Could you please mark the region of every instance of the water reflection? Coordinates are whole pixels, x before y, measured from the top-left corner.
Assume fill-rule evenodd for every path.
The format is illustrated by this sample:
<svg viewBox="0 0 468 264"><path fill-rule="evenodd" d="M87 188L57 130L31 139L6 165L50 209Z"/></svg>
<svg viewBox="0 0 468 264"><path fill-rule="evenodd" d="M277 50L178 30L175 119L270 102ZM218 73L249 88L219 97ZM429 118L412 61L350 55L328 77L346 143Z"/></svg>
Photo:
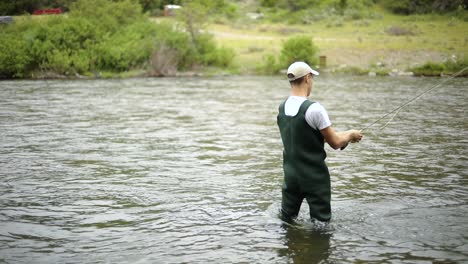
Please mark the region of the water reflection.
<svg viewBox="0 0 468 264"><path fill-rule="evenodd" d="M298 225L283 224L282 227L285 231L285 245L288 247L280 252L280 255L285 255L292 263L299 264L311 264L320 263L323 261L328 259L330 255L330 240L332 236L331 231L327 231L327 228L320 227L309 224L308 226Z"/></svg>

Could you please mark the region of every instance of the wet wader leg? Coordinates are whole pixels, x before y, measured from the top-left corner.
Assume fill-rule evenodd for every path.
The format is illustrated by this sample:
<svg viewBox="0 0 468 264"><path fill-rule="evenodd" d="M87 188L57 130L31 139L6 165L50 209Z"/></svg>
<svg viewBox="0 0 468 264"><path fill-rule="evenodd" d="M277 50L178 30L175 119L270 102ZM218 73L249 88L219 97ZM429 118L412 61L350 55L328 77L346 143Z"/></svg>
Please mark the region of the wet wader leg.
<svg viewBox="0 0 468 264"><path fill-rule="evenodd" d="M307 196L306 194L306 199L309 205L311 219L316 219L323 222L326 222L330 221L331 217L331 211L330 200L329 195L325 194L325 195L321 197L321 196L313 194L308 194Z"/></svg>
<svg viewBox="0 0 468 264"><path fill-rule="evenodd" d="M292 220L297 217L304 197L299 194L299 192L288 190L287 189L283 187L282 192L282 205L281 212L283 220L287 222Z"/></svg>

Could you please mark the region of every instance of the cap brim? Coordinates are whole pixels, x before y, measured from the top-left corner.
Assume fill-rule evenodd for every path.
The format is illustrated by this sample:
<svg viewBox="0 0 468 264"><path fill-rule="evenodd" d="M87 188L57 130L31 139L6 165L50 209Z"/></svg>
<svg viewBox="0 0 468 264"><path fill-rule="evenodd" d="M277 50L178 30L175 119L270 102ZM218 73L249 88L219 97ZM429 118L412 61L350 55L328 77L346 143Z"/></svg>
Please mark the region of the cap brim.
<svg viewBox="0 0 468 264"><path fill-rule="evenodd" d="M311 73L314 75L318 76L319 74L320 73L314 70L311 70Z"/></svg>

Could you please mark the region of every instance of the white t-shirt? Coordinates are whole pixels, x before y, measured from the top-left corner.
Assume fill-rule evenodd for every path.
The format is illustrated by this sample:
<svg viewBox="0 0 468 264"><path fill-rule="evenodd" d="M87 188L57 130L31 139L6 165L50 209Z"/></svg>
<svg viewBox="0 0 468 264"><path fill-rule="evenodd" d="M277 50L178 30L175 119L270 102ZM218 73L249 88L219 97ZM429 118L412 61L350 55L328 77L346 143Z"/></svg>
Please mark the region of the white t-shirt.
<svg viewBox="0 0 468 264"><path fill-rule="evenodd" d="M321 130L330 126L331 126L331 122L329 118L328 114L325 108L320 104L320 103L316 102L310 105L305 114L305 118L308 124L313 128L317 130ZM295 116L298 114L301 104L308 98L297 96L291 96L286 100L284 109L287 116Z"/></svg>

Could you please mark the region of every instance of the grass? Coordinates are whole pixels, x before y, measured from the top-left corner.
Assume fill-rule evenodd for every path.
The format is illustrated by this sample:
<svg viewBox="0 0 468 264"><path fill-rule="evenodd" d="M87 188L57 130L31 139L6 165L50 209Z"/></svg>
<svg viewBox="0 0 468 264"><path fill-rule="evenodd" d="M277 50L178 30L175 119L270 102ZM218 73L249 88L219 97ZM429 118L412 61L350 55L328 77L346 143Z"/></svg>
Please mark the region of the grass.
<svg viewBox="0 0 468 264"><path fill-rule="evenodd" d="M210 24L207 29L214 34L219 44L232 49L236 51L235 63L241 73L254 73L259 64L269 54L279 54L283 42L288 38L295 35L310 35L320 50L320 55L327 56L327 65L331 68L347 65L351 67L368 68L378 63L390 69L406 70L430 61L437 62L442 62L453 55L463 57L468 54L468 22L447 16L437 15L427 15L397 16L381 10L376 10L382 14L375 19L349 20L334 24L330 22L334 18L318 21L312 25L290 25L286 24L249 22L249 24ZM395 35L387 32L391 29L404 29L412 34Z"/></svg>

